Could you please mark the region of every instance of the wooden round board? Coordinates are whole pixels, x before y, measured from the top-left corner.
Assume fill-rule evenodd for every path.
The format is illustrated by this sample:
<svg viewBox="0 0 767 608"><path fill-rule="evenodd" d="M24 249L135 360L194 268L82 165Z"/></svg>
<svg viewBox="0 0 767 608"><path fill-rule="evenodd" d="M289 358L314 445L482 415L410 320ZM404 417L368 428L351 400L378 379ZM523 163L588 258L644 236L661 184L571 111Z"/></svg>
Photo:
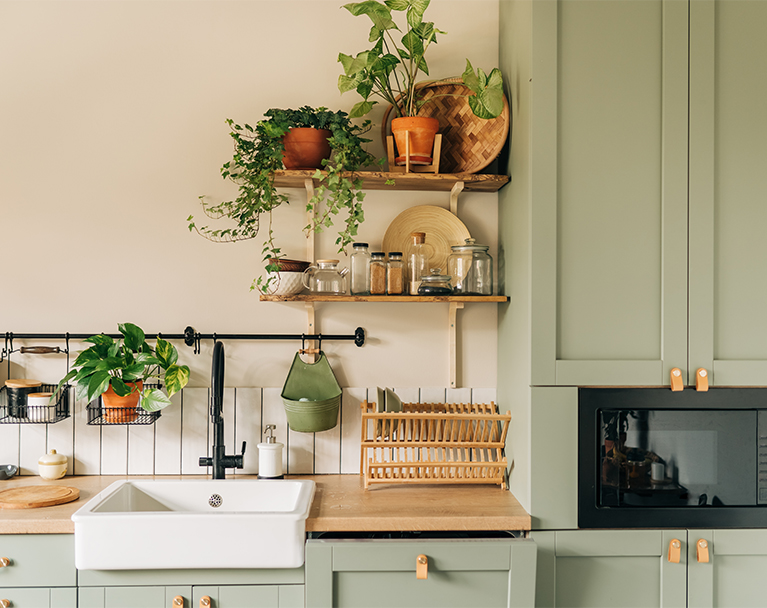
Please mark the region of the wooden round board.
<svg viewBox="0 0 767 608"><path fill-rule="evenodd" d="M0 508L7 509L22 509L44 507L67 503L78 499L80 494L79 489L65 486L42 485L38 486L18 487L0 491Z"/></svg>

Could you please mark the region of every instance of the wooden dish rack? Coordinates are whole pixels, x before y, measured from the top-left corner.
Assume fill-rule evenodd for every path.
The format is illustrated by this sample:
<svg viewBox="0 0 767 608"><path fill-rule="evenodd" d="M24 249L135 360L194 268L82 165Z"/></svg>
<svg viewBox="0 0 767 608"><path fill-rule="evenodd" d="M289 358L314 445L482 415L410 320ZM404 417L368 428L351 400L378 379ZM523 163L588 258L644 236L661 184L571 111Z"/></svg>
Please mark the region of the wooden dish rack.
<svg viewBox="0 0 767 608"><path fill-rule="evenodd" d="M361 472L366 490L371 484L390 483L403 484L498 484L507 489L506 475L507 461L504 452L505 442L511 417L510 412L499 414L495 404L403 403L402 412L377 412L376 404L362 401L361 449Z"/></svg>

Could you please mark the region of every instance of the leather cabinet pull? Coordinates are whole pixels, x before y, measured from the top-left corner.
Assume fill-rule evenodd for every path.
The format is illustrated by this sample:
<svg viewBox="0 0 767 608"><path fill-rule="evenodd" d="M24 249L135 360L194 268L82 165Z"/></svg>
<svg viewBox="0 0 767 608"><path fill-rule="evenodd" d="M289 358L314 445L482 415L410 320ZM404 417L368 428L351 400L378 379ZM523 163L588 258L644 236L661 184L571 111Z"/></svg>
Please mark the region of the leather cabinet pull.
<svg viewBox="0 0 767 608"><path fill-rule="evenodd" d="M670 373L670 382L672 391L682 391L684 387L682 377L682 373L680 368L673 368Z"/></svg>
<svg viewBox="0 0 767 608"><path fill-rule="evenodd" d="M696 544L697 561L700 563L709 563L709 546L708 542L704 539L699 539Z"/></svg>
<svg viewBox="0 0 767 608"><path fill-rule="evenodd" d="M0 608L11 608L12 604L10 600L6 599L0 599Z"/></svg>
<svg viewBox="0 0 767 608"><path fill-rule="evenodd" d="M708 373L704 368L699 368L696 372L696 390L703 392L708 391L709 386Z"/></svg>
<svg viewBox="0 0 767 608"><path fill-rule="evenodd" d="M668 551L668 562L673 563L680 563L681 549L681 541L675 538L670 541Z"/></svg>
<svg viewBox="0 0 767 608"><path fill-rule="evenodd" d="M4 567L8 567L10 565L11 561L9 558L5 557L0 557L0 568Z"/></svg>
<svg viewBox="0 0 767 608"><path fill-rule="evenodd" d="M183 608L184 604L184 599L182 596L178 595L173 598L172 604L172 608Z"/></svg>
<svg viewBox="0 0 767 608"><path fill-rule="evenodd" d="M428 557L422 554L417 556L416 565L416 578L422 580L426 580L428 576Z"/></svg>
<svg viewBox="0 0 767 608"><path fill-rule="evenodd" d="M202 596L200 599L200 608L210 608L211 606L211 598L208 596Z"/></svg>

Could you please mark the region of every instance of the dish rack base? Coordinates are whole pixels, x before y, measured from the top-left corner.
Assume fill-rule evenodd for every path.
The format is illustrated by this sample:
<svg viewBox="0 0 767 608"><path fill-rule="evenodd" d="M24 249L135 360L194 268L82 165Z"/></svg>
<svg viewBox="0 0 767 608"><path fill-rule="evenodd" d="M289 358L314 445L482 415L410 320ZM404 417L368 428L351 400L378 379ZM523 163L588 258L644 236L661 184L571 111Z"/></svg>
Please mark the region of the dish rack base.
<svg viewBox="0 0 767 608"><path fill-rule="evenodd" d="M361 405L362 412L361 451L361 472L366 490L372 484L495 484L507 489L507 462L504 451L511 416L509 412L499 415L496 404L403 403L402 412L377 412L376 404L363 401Z"/></svg>

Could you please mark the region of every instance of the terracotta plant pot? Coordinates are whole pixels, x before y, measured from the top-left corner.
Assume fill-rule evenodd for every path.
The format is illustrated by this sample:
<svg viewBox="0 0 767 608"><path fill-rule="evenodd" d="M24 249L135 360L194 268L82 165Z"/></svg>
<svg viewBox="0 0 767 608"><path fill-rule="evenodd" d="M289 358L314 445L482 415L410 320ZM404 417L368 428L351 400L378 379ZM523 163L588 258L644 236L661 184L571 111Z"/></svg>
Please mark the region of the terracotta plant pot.
<svg viewBox="0 0 767 608"><path fill-rule="evenodd" d="M414 117L401 117L391 120L391 128L396 144L398 155L395 161L397 165L405 165L406 133L410 132L410 164L431 165L435 137L439 128L439 122L436 118L416 116Z"/></svg>
<svg viewBox="0 0 767 608"><path fill-rule="evenodd" d="M128 423L137 419L138 415L137 407L139 402L140 392L143 388L143 380L136 383L126 383L131 387L136 387L135 391L124 397L118 396L110 385L109 389L102 394L102 400L104 411L104 420L109 423Z"/></svg>
<svg viewBox="0 0 767 608"><path fill-rule="evenodd" d="M282 138L285 149L283 156L283 163L287 169L317 169L322 168L322 160L330 157L331 152L328 139L331 135L330 130L309 128L293 128Z"/></svg>

